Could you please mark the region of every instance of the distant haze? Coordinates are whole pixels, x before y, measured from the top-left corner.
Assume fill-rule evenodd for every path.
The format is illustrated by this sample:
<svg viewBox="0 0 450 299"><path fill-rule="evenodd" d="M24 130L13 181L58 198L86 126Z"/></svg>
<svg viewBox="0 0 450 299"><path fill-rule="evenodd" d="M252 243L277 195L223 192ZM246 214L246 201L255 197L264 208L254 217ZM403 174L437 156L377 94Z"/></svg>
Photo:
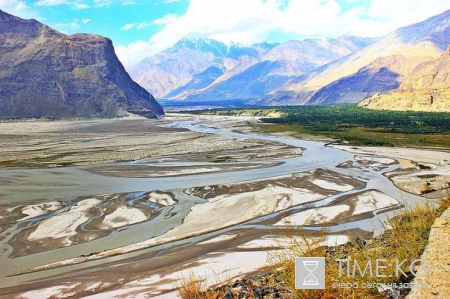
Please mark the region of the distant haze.
<svg viewBox="0 0 450 299"><path fill-rule="evenodd" d="M399 88L405 78L414 72L419 65L437 59L450 44L450 10L422 22L410 25L396 30L380 38L365 38L347 35L336 39L314 39L294 40L281 43L261 43L248 46L234 43L228 45L216 40L205 38L183 38L172 47L160 53L145 59L128 70L133 79L159 98L167 100L198 104L227 103L250 105L291 105L314 104L355 103L375 94L393 91Z"/></svg>

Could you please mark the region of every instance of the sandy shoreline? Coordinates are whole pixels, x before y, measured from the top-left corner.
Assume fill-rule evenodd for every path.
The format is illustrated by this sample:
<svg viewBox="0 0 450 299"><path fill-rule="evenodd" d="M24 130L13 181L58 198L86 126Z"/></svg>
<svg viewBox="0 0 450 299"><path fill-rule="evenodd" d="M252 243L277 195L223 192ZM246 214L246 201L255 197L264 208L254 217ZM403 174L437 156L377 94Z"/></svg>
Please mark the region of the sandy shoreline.
<svg viewBox="0 0 450 299"><path fill-rule="evenodd" d="M446 195L450 190L450 152L446 152L437 150L432 150L408 148L369 147L364 147L360 146L356 147L352 146L332 145L332 147L348 151L357 154L368 154L378 156L382 156L394 159L400 163L401 169L386 174L394 183L397 187L410 193L424 196L428 198L439 198Z"/></svg>

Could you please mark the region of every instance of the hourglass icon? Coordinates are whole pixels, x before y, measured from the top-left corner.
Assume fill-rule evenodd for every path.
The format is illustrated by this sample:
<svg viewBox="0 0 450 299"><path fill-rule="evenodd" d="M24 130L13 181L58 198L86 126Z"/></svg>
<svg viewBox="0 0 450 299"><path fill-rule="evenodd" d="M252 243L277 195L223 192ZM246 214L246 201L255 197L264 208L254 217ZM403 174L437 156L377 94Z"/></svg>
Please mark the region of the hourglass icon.
<svg viewBox="0 0 450 299"><path fill-rule="evenodd" d="M308 275L304 278L303 285L308 286L315 286L319 285L319 283L318 279L314 276L313 272L317 269L319 262L320 261L302 261L304 268L308 271Z"/></svg>

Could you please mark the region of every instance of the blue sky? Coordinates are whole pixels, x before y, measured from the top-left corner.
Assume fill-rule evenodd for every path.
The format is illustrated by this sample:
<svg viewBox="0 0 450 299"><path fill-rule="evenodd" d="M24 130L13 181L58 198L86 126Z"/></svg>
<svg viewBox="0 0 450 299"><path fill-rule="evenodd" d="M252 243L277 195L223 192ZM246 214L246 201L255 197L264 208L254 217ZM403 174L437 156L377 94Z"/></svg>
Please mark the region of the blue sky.
<svg viewBox="0 0 450 299"><path fill-rule="evenodd" d="M371 37L384 35L397 28L421 21L450 9L450 4L440 0L218 0L40 0L0 0L0 9L25 18L35 18L62 32L69 34L80 32L101 34L112 39L115 45L118 56L128 68L140 60L166 49L183 37L208 37L227 43L232 41L244 44L263 42L282 42L287 40L311 37L321 38L336 37L346 34Z"/></svg>
<svg viewBox="0 0 450 299"><path fill-rule="evenodd" d="M159 25L151 24L154 20L162 18L167 15L174 14L181 14L186 11L190 1L173 1L173 2L161 0L152 1L144 0L124 1L120 0L102 1L62 1L58 0L40 1L27 0L25 1L13 1L25 3L27 9L19 10L10 9L14 13L21 15L28 18L33 17L60 31L70 34L79 32L100 34L109 37L118 45L125 45L139 40L143 40L147 39L161 29ZM147 23L151 23L143 29L131 30L122 30L123 25L135 23ZM0 3L5 2L14 2L0 0Z"/></svg>

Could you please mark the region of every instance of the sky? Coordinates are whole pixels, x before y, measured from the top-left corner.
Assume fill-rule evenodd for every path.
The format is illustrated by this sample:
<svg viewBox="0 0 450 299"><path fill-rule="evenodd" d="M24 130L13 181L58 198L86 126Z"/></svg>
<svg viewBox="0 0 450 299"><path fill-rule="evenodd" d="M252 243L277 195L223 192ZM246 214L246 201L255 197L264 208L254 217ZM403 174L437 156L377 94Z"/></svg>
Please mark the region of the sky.
<svg viewBox="0 0 450 299"><path fill-rule="evenodd" d="M144 58L151 56L170 47L183 37L202 37L215 39L227 43L234 42L246 45L263 42L282 42L293 39L316 38L333 38L345 35L352 35L368 37L380 37L400 27L419 22L450 9L450 2L442 0L150 0L0 0L0 9L23 18L34 18L66 34L81 33L101 34L112 39L118 56L128 69Z"/></svg>

